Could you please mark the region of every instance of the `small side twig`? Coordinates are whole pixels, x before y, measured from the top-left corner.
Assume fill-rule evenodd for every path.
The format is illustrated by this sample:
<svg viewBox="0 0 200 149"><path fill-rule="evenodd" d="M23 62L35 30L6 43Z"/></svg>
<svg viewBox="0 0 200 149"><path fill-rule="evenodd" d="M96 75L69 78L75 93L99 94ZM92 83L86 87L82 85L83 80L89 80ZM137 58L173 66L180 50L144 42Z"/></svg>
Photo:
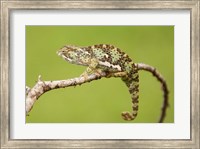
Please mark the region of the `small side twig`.
<svg viewBox="0 0 200 149"><path fill-rule="evenodd" d="M157 69L149 65L141 63L137 63L136 65L138 69L139 70L143 70L148 71L152 73L154 77L156 77L159 82L161 83L162 87L162 88L164 95L163 94L164 99L162 107L161 111L162 109L161 115L159 121L159 123L162 123L163 122L166 115L166 110L169 105L168 100L168 96L169 92L166 82L164 78L157 70L155 70Z"/></svg>
<svg viewBox="0 0 200 149"><path fill-rule="evenodd" d="M30 87L26 86L26 96L27 96L31 89Z"/></svg>

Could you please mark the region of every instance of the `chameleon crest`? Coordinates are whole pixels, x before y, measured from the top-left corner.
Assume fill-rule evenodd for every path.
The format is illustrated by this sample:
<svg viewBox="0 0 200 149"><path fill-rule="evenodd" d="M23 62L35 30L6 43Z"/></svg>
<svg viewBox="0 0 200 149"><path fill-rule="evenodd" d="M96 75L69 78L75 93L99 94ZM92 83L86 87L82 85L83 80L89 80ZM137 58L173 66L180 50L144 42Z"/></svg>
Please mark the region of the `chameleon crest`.
<svg viewBox="0 0 200 149"><path fill-rule="evenodd" d="M81 75L85 77L86 77L90 74L95 73L97 73L101 71L111 74L119 73L122 72L126 72L127 75L124 77L122 77L122 81L125 83L128 88L131 95L132 101L132 112L122 112L122 116L124 120L132 120L136 118L138 110L138 102L139 94L138 96L139 88L139 76L137 68L134 63L129 57L126 53L123 52L118 48L112 45L106 44L99 44L97 45L90 46L84 47L74 46L68 45L61 48L57 53L60 56L65 60L71 63L79 65L87 66L87 67L86 71Z"/></svg>

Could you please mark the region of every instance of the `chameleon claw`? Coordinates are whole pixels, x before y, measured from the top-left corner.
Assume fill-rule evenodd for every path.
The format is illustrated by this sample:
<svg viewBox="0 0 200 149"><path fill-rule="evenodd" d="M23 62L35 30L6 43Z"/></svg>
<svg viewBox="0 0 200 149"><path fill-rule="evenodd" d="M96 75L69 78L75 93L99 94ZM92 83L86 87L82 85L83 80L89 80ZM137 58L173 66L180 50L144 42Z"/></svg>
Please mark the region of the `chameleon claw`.
<svg viewBox="0 0 200 149"><path fill-rule="evenodd" d="M103 71L99 70L97 70L96 69L95 74L97 77L97 78L101 78L101 72Z"/></svg>
<svg viewBox="0 0 200 149"><path fill-rule="evenodd" d="M81 75L79 76L84 78L84 80L86 80L88 79L88 75L85 73L84 73Z"/></svg>

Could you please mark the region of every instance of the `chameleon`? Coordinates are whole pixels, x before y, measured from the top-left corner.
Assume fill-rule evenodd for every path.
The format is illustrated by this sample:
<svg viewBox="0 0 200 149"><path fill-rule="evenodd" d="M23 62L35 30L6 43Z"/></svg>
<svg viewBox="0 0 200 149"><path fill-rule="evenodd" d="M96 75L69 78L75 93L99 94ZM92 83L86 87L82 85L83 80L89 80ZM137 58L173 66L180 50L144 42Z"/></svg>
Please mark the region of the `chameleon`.
<svg viewBox="0 0 200 149"><path fill-rule="evenodd" d="M119 48L109 44L96 44L96 45L81 47L82 46L67 45L59 49L56 53L68 62L73 64L87 66L86 70L80 75L86 77L89 75L93 73L105 72L107 74L115 74L122 72L126 72L126 75L121 77L121 80L125 83L128 88L131 95L132 103L132 112L130 112L126 111L121 113L121 115L123 119L128 121L133 120L137 117L138 112L139 94L139 76L137 66L129 56Z"/></svg>

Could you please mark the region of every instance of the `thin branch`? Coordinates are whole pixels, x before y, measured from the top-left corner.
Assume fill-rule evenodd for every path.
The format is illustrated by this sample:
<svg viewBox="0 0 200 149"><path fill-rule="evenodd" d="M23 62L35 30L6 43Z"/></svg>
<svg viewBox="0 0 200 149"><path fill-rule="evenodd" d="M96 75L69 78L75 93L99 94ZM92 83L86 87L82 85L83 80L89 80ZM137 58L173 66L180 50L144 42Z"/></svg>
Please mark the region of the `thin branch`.
<svg viewBox="0 0 200 149"><path fill-rule="evenodd" d="M107 74L104 72L100 72L98 73L92 74L88 76L87 77L87 78L80 76L82 77L78 77L70 79L65 80L49 81L42 81L41 76L41 75L38 76L38 80L34 87L30 89L30 88L26 86L26 116L30 112L34 104L39 97L46 92L54 89L63 88L73 86L80 85L84 83L99 79L100 79L103 77L108 77L106 78L113 77L121 77L126 75L126 73L124 72L113 74Z"/></svg>
<svg viewBox="0 0 200 149"><path fill-rule="evenodd" d="M54 89L63 88L73 86L80 85L84 83L99 79L100 79L103 77L108 77L106 78L113 77L122 77L127 75L127 73L125 72L113 73L112 75L111 73L107 74L104 72L101 72L93 74L89 75L87 78L80 76L82 77L78 77L66 80L48 81L42 81L41 77L39 74L38 80L34 87L32 88L26 87L26 116L30 112L33 107L34 104L39 97L46 92ZM162 123L164 119L166 114L166 110L168 105L168 91L166 82L160 73L153 67L145 64L139 63L136 64L138 70L143 70L151 72L158 80L162 84L162 88L164 93L164 99L162 109L162 111L159 122Z"/></svg>
<svg viewBox="0 0 200 149"><path fill-rule="evenodd" d="M163 96L164 100L163 102L161 115L159 121L159 123L162 123L163 122L166 115L166 110L169 105L168 98L169 91L165 80L163 76L156 70L157 69L149 65L141 63L137 63L138 70L143 70L148 71L152 73L154 77L156 77L159 82L161 83L163 92L164 93Z"/></svg>

